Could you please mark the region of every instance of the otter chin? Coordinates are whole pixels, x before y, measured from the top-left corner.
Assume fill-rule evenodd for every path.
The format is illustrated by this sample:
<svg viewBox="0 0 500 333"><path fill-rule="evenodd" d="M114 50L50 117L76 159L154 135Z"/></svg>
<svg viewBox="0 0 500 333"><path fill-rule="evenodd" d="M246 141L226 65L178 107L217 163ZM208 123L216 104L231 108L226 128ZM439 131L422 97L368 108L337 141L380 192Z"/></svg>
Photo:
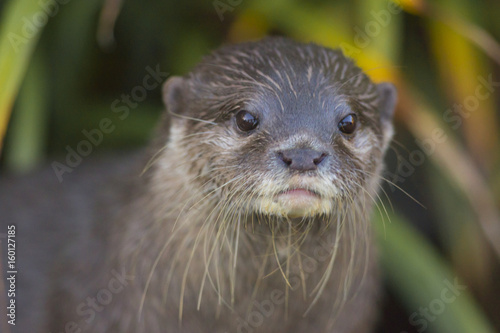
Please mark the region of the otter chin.
<svg viewBox="0 0 500 333"><path fill-rule="evenodd" d="M256 205L258 208L258 212L262 214L273 215L286 218L312 217L318 215L325 215L331 213L332 208L331 199L324 198L315 191L304 188L297 187L295 188L290 188L279 192L271 198L261 199Z"/></svg>

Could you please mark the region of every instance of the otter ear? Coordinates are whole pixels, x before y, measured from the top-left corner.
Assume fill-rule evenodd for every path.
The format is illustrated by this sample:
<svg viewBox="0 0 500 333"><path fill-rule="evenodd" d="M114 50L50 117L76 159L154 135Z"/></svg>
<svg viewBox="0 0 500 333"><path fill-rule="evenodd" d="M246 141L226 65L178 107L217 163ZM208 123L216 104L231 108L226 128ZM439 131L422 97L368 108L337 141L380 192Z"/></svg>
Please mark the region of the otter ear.
<svg viewBox="0 0 500 333"><path fill-rule="evenodd" d="M162 92L163 94L163 101L169 113L178 114L182 112L184 102L185 86L185 78L177 76L173 76L167 80L167 82L163 86Z"/></svg>
<svg viewBox="0 0 500 333"><path fill-rule="evenodd" d="M377 89L379 97L378 105L379 107L383 136L383 145L384 149L386 149L394 133L392 122L393 117L397 99L397 93L396 89L393 84L387 83L381 83L377 85Z"/></svg>
<svg viewBox="0 0 500 333"><path fill-rule="evenodd" d="M381 121L384 123L391 122L393 117L397 99L397 93L396 89L393 84L384 82L377 84L377 89L379 97L379 106Z"/></svg>
<svg viewBox="0 0 500 333"><path fill-rule="evenodd" d="M167 111L162 114L159 122L155 130L152 147L163 147L168 140L170 135L171 119L172 119L171 114L179 114L183 110L185 90L185 78L174 76L168 79L164 84L162 89L163 101L166 107Z"/></svg>

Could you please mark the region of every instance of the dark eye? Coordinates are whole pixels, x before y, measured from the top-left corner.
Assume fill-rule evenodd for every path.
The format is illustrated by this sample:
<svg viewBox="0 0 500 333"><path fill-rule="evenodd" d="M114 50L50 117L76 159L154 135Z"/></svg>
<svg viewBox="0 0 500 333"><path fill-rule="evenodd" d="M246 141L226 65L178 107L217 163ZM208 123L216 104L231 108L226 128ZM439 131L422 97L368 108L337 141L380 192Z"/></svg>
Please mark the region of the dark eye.
<svg viewBox="0 0 500 333"><path fill-rule="evenodd" d="M246 132L253 130L258 126L259 122L257 118L253 115L245 110L242 110L237 113L235 117L237 126L241 131Z"/></svg>
<svg viewBox="0 0 500 333"><path fill-rule="evenodd" d="M342 119L338 124L338 127L341 132L345 134L352 134L355 130L357 126L357 117L355 114L351 114Z"/></svg>

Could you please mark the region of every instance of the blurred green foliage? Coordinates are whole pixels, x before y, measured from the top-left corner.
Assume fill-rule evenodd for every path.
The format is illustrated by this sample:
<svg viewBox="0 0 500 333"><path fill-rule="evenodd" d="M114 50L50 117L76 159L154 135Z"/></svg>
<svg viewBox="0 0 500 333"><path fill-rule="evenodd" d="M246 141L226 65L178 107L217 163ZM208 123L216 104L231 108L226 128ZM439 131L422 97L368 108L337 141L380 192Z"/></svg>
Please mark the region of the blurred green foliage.
<svg viewBox="0 0 500 333"><path fill-rule="evenodd" d="M65 154L68 146L74 148L84 137L83 130L97 129L102 118L112 118L117 129L106 135L95 150L128 149L146 144L162 108L160 87L147 91L147 96L122 120L113 113L113 103L140 86L148 68L158 67L172 75L184 74L208 52L223 43L245 41L271 34L285 35L303 41L312 41L331 47L340 47L377 81L388 80L397 84L400 98L395 120L397 133L389 155L382 205L389 209L378 217L386 223L376 223L389 292L407 307L401 326L393 325L391 329L414 331L422 327L410 323L410 315L440 296L442 281L460 276L468 288L466 295L459 298L435 320L428 320L429 332L492 332L500 327L500 269L500 183L499 94L500 32L500 2L493 0L428 0L285 1L246 0L194 1L152 0L58 0L0 0L0 135L10 119L3 147L1 166L5 172L23 172ZM13 34L23 38L21 43L13 43ZM36 23L45 14L49 23ZM31 24L38 32L28 37ZM489 77L494 83L490 88L484 83ZM409 196L416 198L426 209L415 203Z"/></svg>

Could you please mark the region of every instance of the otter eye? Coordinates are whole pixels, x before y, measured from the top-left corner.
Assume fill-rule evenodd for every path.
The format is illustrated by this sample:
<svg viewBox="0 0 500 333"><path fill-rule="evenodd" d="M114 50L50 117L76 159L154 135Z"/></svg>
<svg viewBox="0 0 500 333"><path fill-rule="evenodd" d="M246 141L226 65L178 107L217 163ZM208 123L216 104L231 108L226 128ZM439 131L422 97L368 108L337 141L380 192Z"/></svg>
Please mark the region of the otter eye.
<svg viewBox="0 0 500 333"><path fill-rule="evenodd" d="M345 134L351 134L355 131L357 122L357 118L355 114L351 114L342 119L338 124L338 127L341 132Z"/></svg>
<svg viewBox="0 0 500 333"><path fill-rule="evenodd" d="M257 118L250 113L244 110L242 110L237 113L235 117L236 119L236 123L238 127L241 131L246 132L253 130L258 126L259 122Z"/></svg>

